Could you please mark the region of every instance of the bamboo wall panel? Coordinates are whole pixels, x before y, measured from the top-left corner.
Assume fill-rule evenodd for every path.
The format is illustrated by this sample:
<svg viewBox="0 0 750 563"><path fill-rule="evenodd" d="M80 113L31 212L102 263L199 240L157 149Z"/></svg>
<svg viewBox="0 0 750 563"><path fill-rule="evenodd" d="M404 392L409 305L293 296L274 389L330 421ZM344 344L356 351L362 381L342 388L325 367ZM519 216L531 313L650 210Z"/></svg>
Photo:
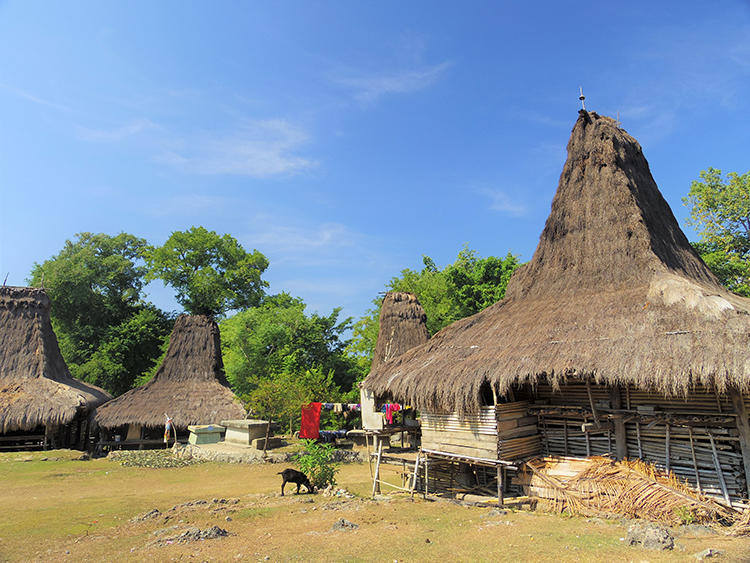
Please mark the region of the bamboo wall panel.
<svg viewBox="0 0 750 563"><path fill-rule="evenodd" d="M622 387L613 392L619 395L620 408L615 415L612 392L603 385L590 384L591 400L584 382L571 382L554 391L550 385L537 385L536 390L536 401L543 451L548 454L577 456L600 455L615 455L614 433L607 429L602 432L585 434L581 428L581 424L595 421L591 406L592 399L599 418L607 423L611 416L624 417L627 457L640 458L662 469L668 469L709 495L733 499L748 498L748 494L735 414L729 397L704 386L697 386L687 397L677 396L668 397L631 387ZM744 403L750 404L750 395L743 394Z"/></svg>

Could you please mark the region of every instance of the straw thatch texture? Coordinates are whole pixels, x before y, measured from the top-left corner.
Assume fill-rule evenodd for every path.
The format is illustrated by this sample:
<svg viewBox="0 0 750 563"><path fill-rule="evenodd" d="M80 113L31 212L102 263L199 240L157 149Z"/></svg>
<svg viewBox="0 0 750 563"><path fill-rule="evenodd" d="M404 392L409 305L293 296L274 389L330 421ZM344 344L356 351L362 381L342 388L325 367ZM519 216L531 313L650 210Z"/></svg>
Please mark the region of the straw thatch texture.
<svg viewBox="0 0 750 563"><path fill-rule="evenodd" d="M448 326L425 343L373 371L363 384L377 395L392 395L426 410L475 412L479 407L480 387L487 381L503 393L515 384L547 378L554 386L570 376L591 376L607 384L629 383L664 393L684 394L697 382L716 386L720 392L732 384L746 390L750 381L750 300L726 292L693 250L657 188L638 143L611 119L582 111L575 125L568 146L568 155L550 213L532 260L512 275L505 299L479 313Z"/></svg>
<svg viewBox="0 0 750 563"><path fill-rule="evenodd" d="M426 326L427 317L415 294L404 292L388 292L383 300L379 320L379 331L371 369L375 369L381 364L399 356L406 351L427 341L429 336Z"/></svg>
<svg viewBox="0 0 750 563"><path fill-rule="evenodd" d="M97 387L77 380L72 377L62 357L50 320L50 301L44 289L2 286L0 290L0 434L17 430L30 431L39 426L54 426L68 424L77 415L93 408L111 398L107 392Z"/></svg>
<svg viewBox="0 0 750 563"><path fill-rule="evenodd" d="M130 424L138 424L147 427L163 426L165 422L165 413L171 416L176 427L183 428L193 424L217 423L223 419L241 419L245 417L245 411L231 390L224 375L221 355L219 329L215 321L209 317L181 315L176 321L165 358L153 379L141 387L129 391L97 409L94 421L105 429Z"/></svg>

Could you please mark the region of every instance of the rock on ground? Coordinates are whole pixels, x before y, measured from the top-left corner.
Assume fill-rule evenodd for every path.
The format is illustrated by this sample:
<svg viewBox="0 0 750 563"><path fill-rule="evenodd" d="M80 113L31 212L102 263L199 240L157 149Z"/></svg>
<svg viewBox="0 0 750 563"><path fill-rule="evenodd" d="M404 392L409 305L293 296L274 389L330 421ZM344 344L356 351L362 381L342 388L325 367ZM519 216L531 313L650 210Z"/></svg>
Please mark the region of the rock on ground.
<svg viewBox="0 0 750 563"><path fill-rule="evenodd" d="M340 531L358 529L359 525L342 518L333 523L332 530L336 531Z"/></svg>
<svg viewBox="0 0 750 563"><path fill-rule="evenodd" d="M647 549L670 550L674 548L674 538L668 529L653 523L635 523L628 528L626 543L629 545L640 545Z"/></svg>

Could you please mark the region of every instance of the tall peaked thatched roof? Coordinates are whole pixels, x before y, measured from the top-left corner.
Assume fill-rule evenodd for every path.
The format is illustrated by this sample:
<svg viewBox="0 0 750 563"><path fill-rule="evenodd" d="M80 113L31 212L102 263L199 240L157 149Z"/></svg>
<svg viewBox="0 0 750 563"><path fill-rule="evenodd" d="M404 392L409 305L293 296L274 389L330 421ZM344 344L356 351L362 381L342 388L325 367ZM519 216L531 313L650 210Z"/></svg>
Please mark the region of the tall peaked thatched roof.
<svg viewBox="0 0 750 563"><path fill-rule="evenodd" d="M381 308L379 320L379 331L371 368L376 369L379 365L400 355L406 351L427 341L429 336L426 326L427 318L425 312L414 293L400 292L389 292L385 295Z"/></svg>
<svg viewBox="0 0 750 563"><path fill-rule="evenodd" d="M220 346L219 327L211 317L182 315L176 321L165 358L153 379L141 387L132 389L96 410L95 420L99 425L108 428L129 424L137 424L149 427L164 426L166 412L177 427L183 428L193 424L217 423L223 419L241 419L245 417L245 411L230 389L224 374Z"/></svg>
<svg viewBox="0 0 750 563"><path fill-rule="evenodd" d="M425 344L374 370L362 385L378 394L388 394L430 410L476 411L482 383L490 382L503 394L513 384L546 378L556 384L567 377L589 375L609 384L628 383L668 393L686 393L695 382L714 384L720 389L733 384L747 389L750 377L750 301L725 291L693 250L654 181L639 144L612 119L581 111L569 141L567 158L549 216L532 260L516 271L510 281L505 299L477 314L446 327Z"/></svg>
<svg viewBox="0 0 750 563"><path fill-rule="evenodd" d="M44 289L2 286L0 290L0 434L16 430L27 431L42 425L63 425L68 423L79 413L93 408L111 398L107 392L97 387L77 380L72 377L62 357L50 320L50 301Z"/></svg>

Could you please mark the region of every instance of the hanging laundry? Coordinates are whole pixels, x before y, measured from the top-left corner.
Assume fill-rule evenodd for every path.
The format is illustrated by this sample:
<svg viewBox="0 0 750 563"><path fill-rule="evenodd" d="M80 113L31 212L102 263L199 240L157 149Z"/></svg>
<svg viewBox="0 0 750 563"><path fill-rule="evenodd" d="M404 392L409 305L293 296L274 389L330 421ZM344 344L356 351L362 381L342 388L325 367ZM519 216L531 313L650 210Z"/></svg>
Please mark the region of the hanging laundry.
<svg viewBox="0 0 750 563"><path fill-rule="evenodd" d="M401 409L400 405L396 403L389 403L385 405L385 417L389 424L393 424L393 415Z"/></svg>
<svg viewBox="0 0 750 563"><path fill-rule="evenodd" d="M322 408L327 411L333 410L334 408L334 403L323 403Z"/></svg>
<svg viewBox="0 0 750 563"><path fill-rule="evenodd" d="M300 438L311 439L319 439L320 416L322 404L318 402L314 402L302 406L301 415L302 415L300 433Z"/></svg>
<svg viewBox="0 0 750 563"><path fill-rule="evenodd" d="M355 412L360 411L361 407L360 404L356 404L352 403L347 405L350 411L354 411Z"/></svg>
<svg viewBox="0 0 750 563"><path fill-rule="evenodd" d="M335 413L339 413L339 414L343 412L343 405L340 403L334 403L333 406L333 412Z"/></svg>

